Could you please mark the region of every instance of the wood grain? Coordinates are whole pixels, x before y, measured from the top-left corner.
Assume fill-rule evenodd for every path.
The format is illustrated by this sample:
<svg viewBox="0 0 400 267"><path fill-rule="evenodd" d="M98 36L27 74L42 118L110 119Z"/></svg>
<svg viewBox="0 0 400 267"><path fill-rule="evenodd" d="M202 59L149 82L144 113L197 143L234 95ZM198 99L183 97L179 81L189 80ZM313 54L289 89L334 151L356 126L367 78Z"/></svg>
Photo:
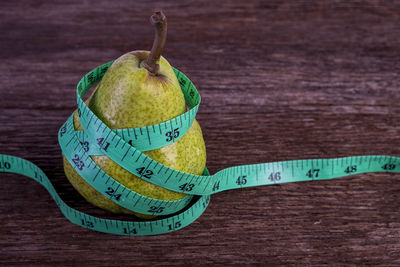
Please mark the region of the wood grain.
<svg viewBox="0 0 400 267"><path fill-rule="evenodd" d="M113 218L123 218L102 211L85 202L68 183L63 173L59 147L57 143L57 130L75 108L75 84L86 72L131 50L151 48L153 33L147 19L155 7L162 7L168 17L169 31L164 56L195 83L202 96L202 104L197 118L203 129L208 155L207 165L212 173L229 166L254 163L309 158L324 158L371 154L400 155L400 76L400 1L194 1L176 2L152 1L142 2L98 0L91 1L1 1L0 6L0 153L15 155L33 161L47 173L64 200L73 207L91 214ZM122 237L93 232L69 223L62 215L46 191L34 181L18 175L1 174L0 201L0 264L6 266L71 266L182 265L296 265L300 266L339 265L400 265L400 190L399 175L374 173L327 181L286 184L222 192L213 196L209 207L202 217L188 227L170 234L148 237Z"/></svg>

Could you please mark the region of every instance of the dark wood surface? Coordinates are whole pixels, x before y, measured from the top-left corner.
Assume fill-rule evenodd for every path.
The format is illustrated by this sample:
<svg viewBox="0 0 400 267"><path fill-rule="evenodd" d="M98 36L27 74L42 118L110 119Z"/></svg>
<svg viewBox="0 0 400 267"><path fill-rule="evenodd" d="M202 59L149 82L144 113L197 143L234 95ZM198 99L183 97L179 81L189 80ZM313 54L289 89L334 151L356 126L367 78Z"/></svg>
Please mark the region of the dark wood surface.
<svg viewBox="0 0 400 267"><path fill-rule="evenodd" d="M400 156L400 1L195 1L179 2L150 1L145 3L103 1L1 1L0 9L0 153L15 155L33 161L46 172L65 201L75 208L94 215L111 216L85 202L68 183L64 175L57 138L57 130L75 108L75 87L78 80L88 71L131 50L150 49L154 33L147 19L155 7L162 7L169 20L169 33L164 55L172 64L190 77L202 95L202 103L197 117L202 127L208 154L207 165L212 173L229 166L273 161L375 154ZM63 217L47 192L38 184L27 177L1 173L0 200L0 264L6 266L52 266L69 265L84 266L228 264L304 265L400 265L400 176L396 174L373 173L352 176L344 179L276 185L223 192L212 196L209 208L195 223L179 231L164 235L148 237L129 237L109 235L91 231L72 224Z"/></svg>

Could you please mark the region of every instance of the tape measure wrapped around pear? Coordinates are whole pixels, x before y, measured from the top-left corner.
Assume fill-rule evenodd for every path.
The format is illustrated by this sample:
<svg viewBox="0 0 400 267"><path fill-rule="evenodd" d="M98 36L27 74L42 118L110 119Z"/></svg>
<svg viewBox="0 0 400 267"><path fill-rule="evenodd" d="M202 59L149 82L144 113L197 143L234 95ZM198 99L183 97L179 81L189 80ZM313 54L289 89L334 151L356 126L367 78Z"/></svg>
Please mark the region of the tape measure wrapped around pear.
<svg viewBox="0 0 400 267"><path fill-rule="evenodd" d="M185 99L173 69L165 58L161 54L166 40L167 24L165 15L161 11L157 11L151 16L150 21L155 28L155 37L151 52L139 50L127 53L115 60L90 96L85 102L92 112L106 125L112 129L135 128L153 125L172 119L184 113L187 109ZM153 150L142 152L147 156L156 161L173 169L187 173L199 175L204 172L206 160L206 151L201 129L198 123L195 119L186 134L176 141L166 146ZM150 183L126 170L105 155L91 155L92 160L106 173L117 181L133 191L151 198L170 201L184 198L186 194L172 191ZM72 185L87 201L98 207L116 213L134 214L142 218L153 218L153 215L142 214L132 211L120 206L90 186L77 172L64 155L63 160L65 174ZM76 110L73 119L74 128L77 132L83 130Z"/></svg>

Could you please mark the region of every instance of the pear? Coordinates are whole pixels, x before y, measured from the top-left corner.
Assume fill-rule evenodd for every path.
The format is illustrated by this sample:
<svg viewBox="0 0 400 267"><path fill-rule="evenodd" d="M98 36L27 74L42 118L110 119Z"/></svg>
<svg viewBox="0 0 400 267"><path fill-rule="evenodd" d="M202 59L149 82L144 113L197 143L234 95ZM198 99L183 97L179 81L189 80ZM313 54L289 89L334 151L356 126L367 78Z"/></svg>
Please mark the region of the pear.
<svg viewBox="0 0 400 267"><path fill-rule="evenodd" d="M97 117L111 129L143 127L160 123L171 119L184 113L187 109L184 97L177 79L170 64L161 54L166 40L167 27L166 18L162 11L157 11L151 16L150 21L155 29L155 38L151 51L133 51L125 54L115 60L91 95L85 102ZM173 169L188 173L201 175L205 167L206 159L205 145L201 129L198 123L195 119L186 134L177 141L159 149L143 152L147 156L160 163ZM106 156L91 156L94 162L105 172L123 185L136 192L145 196L157 199L170 201L183 198L187 194L171 191L148 182L127 171ZM134 214L142 218L151 218L155 216L136 213L125 209L101 194L88 184L75 170L65 157L63 157L64 170L67 178L76 190L89 202L98 207L116 213ZM76 111L73 120L75 130L83 130Z"/></svg>

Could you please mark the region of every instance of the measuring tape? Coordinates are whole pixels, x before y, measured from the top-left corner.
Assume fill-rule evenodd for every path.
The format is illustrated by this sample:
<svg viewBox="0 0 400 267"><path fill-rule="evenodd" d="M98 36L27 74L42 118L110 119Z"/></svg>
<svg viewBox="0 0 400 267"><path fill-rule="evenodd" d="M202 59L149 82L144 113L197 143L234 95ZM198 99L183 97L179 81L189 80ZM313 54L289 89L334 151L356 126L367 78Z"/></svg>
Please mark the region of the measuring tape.
<svg viewBox="0 0 400 267"><path fill-rule="evenodd" d="M117 204L129 210L144 214L157 215L156 219L135 221L114 220L95 217L76 210L68 206L60 197L44 172L33 163L18 157L0 154L0 171L20 174L32 178L46 188L65 217L73 223L89 229L107 233L132 236L155 235L175 231L192 223L204 212L210 202L210 195L221 191L239 188L294 182L332 179L357 174L371 172L400 172L400 157L374 155L324 159L308 159L237 166L224 169L211 176L206 168L202 175L194 175L178 171L161 164L146 156L143 152L159 148L175 142L185 134L192 124L198 110L201 98L193 83L177 69L173 69L179 82L186 101L190 108L187 112L166 122L145 127L125 129L110 129L89 109L82 99L87 92L95 83L99 82L113 62L113 60L91 71L80 80L77 87L78 116L84 131L75 131L73 124L73 113L60 128L58 134L59 143L63 154L83 179L99 192ZM94 155L105 155L130 172L144 180L170 190L187 194L187 196L179 200L167 201L150 198L139 194L110 177L90 158Z"/></svg>

